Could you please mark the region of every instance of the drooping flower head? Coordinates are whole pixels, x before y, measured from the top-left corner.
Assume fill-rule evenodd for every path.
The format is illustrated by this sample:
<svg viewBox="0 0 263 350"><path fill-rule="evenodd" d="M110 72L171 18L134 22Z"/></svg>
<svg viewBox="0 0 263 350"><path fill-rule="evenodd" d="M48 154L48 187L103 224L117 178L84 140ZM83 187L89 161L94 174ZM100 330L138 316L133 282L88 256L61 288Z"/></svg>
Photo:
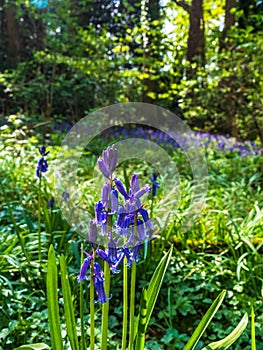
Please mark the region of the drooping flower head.
<svg viewBox="0 0 263 350"><path fill-rule="evenodd" d="M45 158L44 158L49 152L46 151L46 147L44 146L38 148L40 153L41 157L38 162L36 170L36 176L39 178L41 178L42 174L48 171L48 164Z"/></svg>
<svg viewBox="0 0 263 350"><path fill-rule="evenodd" d="M93 246L93 245L97 240L97 225L95 220L90 220L89 228L88 239L90 242L92 246Z"/></svg>
<svg viewBox="0 0 263 350"><path fill-rule="evenodd" d="M102 152L102 156L98 158L97 163L102 174L108 179L110 179L113 172L114 171L117 164L117 161L118 153L117 149L114 144Z"/></svg>
<svg viewBox="0 0 263 350"><path fill-rule="evenodd" d="M70 195L67 190L64 190L61 196L63 197L61 198L65 201L64 202L68 203L69 199L70 199Z"/></svg>
<svg viewBox="0 0 263 350"><path fill-rule="evenodd" d="M53 196L47 203L48 207L52 209L54 208L54 206L55 200Z"/></svg>
<svg viewBox="0 0 263 350"><path fill-rule="evenodd" d="M159 182L156 181L157 179L158 174L157 173L153 173L153 174L150 178L150 179L152 183L152 196L155 197L156 197L157 193L157 188L160 188Z"/></svg>
<svg viewBox="0 0 263 350"><path fill-rule="evenodd" d="M94 283L95 291L98 297L98 300L94 300L94 302L99 302L102 304L107 302L111 297L107 298L104 287L104 282L103 273L100 269L100 264L96 262L94 264L94 272L93 279Z"/></svg>
<svg viewBox="0 0 263 350"><path fill-rule="evenodd" d="M91 261L93 258L93 256L84 251L84 253L87 257L84 260L82 265L80 269L80 273L76 277L79 283L81 282L79 281L87 280L87 271L90 265Z"/></svg>

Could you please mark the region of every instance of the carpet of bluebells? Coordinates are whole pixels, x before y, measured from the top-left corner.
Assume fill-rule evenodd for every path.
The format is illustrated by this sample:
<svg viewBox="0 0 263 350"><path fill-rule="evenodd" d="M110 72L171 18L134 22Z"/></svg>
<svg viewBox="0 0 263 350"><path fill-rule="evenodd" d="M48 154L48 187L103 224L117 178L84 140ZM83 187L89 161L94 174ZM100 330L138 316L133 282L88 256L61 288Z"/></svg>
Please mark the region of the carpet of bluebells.
<svg viewBox="0 0 263 350"><path fill-rule="evenodd" d="M79 176L83 180L80 188L93 216L103 224L105 212L100 206L111 198L112 212L116 211L116 200L118 196L127 201L139 191L137 180L154 185L155 196L149 213L139 206L139 217L128 218L145 227L145 231L139 231L142 236L150 233L152 226L147 216L153 216L166 200L175 200L172 195L164 191L166 179L154 172L154 168L145 162L133 160L118 167L118 179L110 178L110 185L105 184L103 199L92 184L93 170L102 151L117 141L133 137L147 139L162 146L175 160L180 175L181 199L176 217L172 218L146 248L141 246L135 253L129 249L118 251L112 245L107 251L98 248L96 253L101 260L110 262L113 273L111 277L111 295L109 315L109 349L117 349L122 335L122 271L118 267L125 254L130 261L136 260L137 264L135 308L138 312L141 290L150 279L158 262L170 246L174 245L173 255L163 282L147 332L145 349L182 349L203 315L221 290L227 289L227 296L199 344L197 350L206 344L224 337L232 331L246 311L250 313L251 304L255 311L257 350L263 350L262 326L263 322L263 207L262 189L263 185L262 150L257 142L246 141L242 142L230 137L195 131L195 137L200 144L208 166L209 185L206 203L202 207L200 215L188 232L182 234L180 229L184 212L189 203L192 189L192 176L179 145L163 132L143 127L131 128L114 128L100 137L94 139L81 159ZM47 259L49 246L53 244L57 258L63 253L67 263L75 313L77 331L80 335L80 316L82 307L87 335L90 327L89 308L89 284L86 278L86 272L93 258L92 246L70 226L61 214L59 203L54 191L54 164L59 151L59 146L70 125L58 125L49 130L39 129L37 134L28 129L21 116L9 116L1 121L0 196L0 306L0 350L12 350L24 344L42 342L50 345L46 296ZM99 344L101 337L99 322L102 304L106 301L99 266L95 265L94 281L97 285L96 294L99 302L95 304L95 337ZM249 326L232 349L251 350L251 331ZM62 331L65 349L71 349L66 334L65 321L62 316ZM133 194L125 192L126 179L132 179ZM122 216L117 227L125 231L127 223ZM65 204L71 199L66 189L61 196ZM84 302L79 300L80 288L83 288ZM58 296L62 307L62 293L59 285ZM93 237L98 233L91 226L90 231ZM83 253L86 258L81 266Z"/></svg>

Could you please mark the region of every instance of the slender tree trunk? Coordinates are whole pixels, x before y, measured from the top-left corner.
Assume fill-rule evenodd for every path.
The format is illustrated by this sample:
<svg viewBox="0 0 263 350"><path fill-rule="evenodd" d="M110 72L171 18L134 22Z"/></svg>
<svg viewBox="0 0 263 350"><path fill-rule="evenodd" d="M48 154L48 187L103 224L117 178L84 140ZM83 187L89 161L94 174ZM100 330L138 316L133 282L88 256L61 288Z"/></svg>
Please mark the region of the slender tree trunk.
<svg viewBox="0 0 263 350"><path fill-rule="evenodd" d="M225 5L225 13L224 28L222 32L222 35L220 39L220 51L226 47L226 43L225 41L227 37L227 34L230 29L235 23L235 16L232 12L232 9L234 9L236 5L236 0L226 0Z"/></svg>
<svg viewBox="0 0 263 350"><path fill-rule="evenodd" d="M198 59L204 67L205 61L205 38L203 10L203 0L192 0L190 8L190 23L188 40L187 51L187 58L190 63L194 62Z"/></svg>
<svg viewBox="0 0 263 350"><path fill-rule="evenodd" d="M205 27L203 9L203 0L192 0L191 5L189 5L184 1L178 1L174 0L177 5L182 7L189 15L189 22L190 20L188 36L187 51L186 56L188 61L192 63L197 62L204 66L205 64ZM186 73L191 77L194 73L192 69L191 69Z"/></svg>

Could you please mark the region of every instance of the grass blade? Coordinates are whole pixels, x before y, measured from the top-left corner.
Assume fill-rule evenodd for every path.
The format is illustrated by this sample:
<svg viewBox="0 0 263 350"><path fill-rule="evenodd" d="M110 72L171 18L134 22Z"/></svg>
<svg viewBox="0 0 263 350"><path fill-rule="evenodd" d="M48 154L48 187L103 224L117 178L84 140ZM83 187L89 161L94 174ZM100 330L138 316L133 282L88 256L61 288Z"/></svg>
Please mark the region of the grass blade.
<svg viewBox="0 0 263 350"><path fill-rule="evenodd" d="M165 273L169 264L173 249L173 245L169 250L163 257L159 263L153 275L148 287L146 291L147 295L147 311L145 319L145 331L146 331L149 321L155 305L161 286ZM138 316L136 323L135 329L134 338L137 336L139 324L139 318Z"/></svg>
<svg viewBox="0 0 263 350"><path fill-rule="evenodd" d="M52 244L49 249L48 256L47 282L47 293L48 311L48 315L50 332L52 348L54 350L63 350L63 343L61 334L59 314L58 295L57 289L58 287L58 283L57 268L55 254L54 249Z"/></svg>
<svg viewBox="0 0 263 350"><path fill-rule="evenodd" d="M185 346L183 350L193 350L196 346L199 340L215 314L223 301L224 298L227 290L223 290L218 296L212 304L204 316L196 329L188 342Z"/></svg>
<svg viewBox="0 0 263 350"><path fill-rule="evenodd" d="M138 350L144 350L145 340L146 325L147 307L147 293L146 289L144 289L141 296L140 307L139 313L138 328L138 333L136 339L136 344L135 349Z"/></svg>
<svg viewBox="0 0 263 350"><path fill-rule="evenodd" d="M221 350L225 350L229 348L241 335L247 326L248 322L248 314L246 313L243 317L238 325L228 336L221 340L210 344L206 347L201 350L212 350L216 349Z"/></svg>
<svg viewBox="0 0 263 350"><path fill-rule="evenodd" d="M255 327L255 321L254 308L252 305L251 312L251 350L256 350L256 344Z"/></svg>
<svg viewBox="0 0 263 350"><path fill-rule="evenodd" d="M61 255L60 260L61 277L62 287L62 292L64 303L65 318L66 320L67 334L69 338L72 350L79 350L78 339L77 335L76 328L74 313L74 309L72 299L70 286L68 278L67 269L64 255Z"/></svg>
<svg viewBox="0 0 263 350"><path fill-rule="evenodd" d="M47 345L43 343L34 343L36 344L27 345L23 345L17 348L12 349L14 350L50 350L50 347Z"/></svg>
<svg viewBox="0 0 263 350"><path fill-rule="evenodd" d="M161 260L158 265L154 273L147 289L147 297L148 303L146 319L146 328L147 328L149 321L155 305L161 286L162 282L171 258L173 249L173 245Z"/></svg>

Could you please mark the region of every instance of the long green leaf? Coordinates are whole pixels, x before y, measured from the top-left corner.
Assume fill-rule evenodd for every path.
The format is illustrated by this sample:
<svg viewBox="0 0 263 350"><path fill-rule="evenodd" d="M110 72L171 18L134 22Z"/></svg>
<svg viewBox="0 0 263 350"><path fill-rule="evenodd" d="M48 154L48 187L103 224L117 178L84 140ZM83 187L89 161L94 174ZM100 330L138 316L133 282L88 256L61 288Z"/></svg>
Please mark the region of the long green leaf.
<svg viewBox="0 0 263 350"><path fill-rule="evenodd" d="M74 314L74 310L70 286L68 278L67 269L64 255L61 255L60 260L61 277L62 287L62 291L64 303L65 318L66 320L67 334L69 338L72 350L79 350L78 339L76 329L75 319Z"/></svg>
<svg viewBox="0 0 263 350"><path fill-rule="evenodd" d="M210 344L206 347L201 350L212 350L216 349L221 350L225 350L229 348L241 335L247 326L248 322L248 314L246 313L243 317L238 325L228 336L221 340Z"/></svg>
<svg viewBox="0 0 263 350"><path fill-rule="evenodd" d="M169 250L163 257L159 263L154 273L147 289L147 312L145 320L145 331L146 331L149 321L155 305L161 286L165 273L169 264L173 249L173 245ZM138 317L136 322L134 338L136 337L138 330L139 321L139 317Z"/></svg>
<svg viewBox="0 0 263 350"><path fill-rule="evenodd" d="M215 314L223 301L224 298L227 290L223 290L218 296L212 304L204 316L196 329L188 342L185 346L183 350L194 350L199 340Z"/></svg>
<svg viewBox="0 0 263 350"><path fill-rule="evenodd" d="M146 319L146 329L147 327L152 313L159 293L163 279L169 264L172 255L173 247L172 245L169 250L161 260L158 265L154 273L147 289L147 297L148 303Z"/></svg>
<svg viewBox="0 0 263 350"><path fill-rule="evenodd" d="M139 316L138 325L138 333L136 339L136 344L135 349L138 350L144 350L145 339L146 325L147 305L147 292L145 288L142 292L140 304Z"/></svg>
<svg viewBox="0 0 263 350"><path fill-rule="evenodd" d="M34 343L36 344L27 345L23 345L17 348L12 349L14 350L50 350L50 347L47 345L43 343Z"/></svg>
<svg viewBox="0 0 263 350"><path fill-rule="evenodd" d="M58 282L57 269L55 254L54 249L52 244L49 249L48 256L47 282L47 291L48 311L48 315L50 332L52 348L54 350L63 350L63 343L61 334L59 314L58 294L57 290L58 286Z"/></svg>
<svg viewBox="0 0 263 350"><path fill-rule="evenodd" d="M251 350L256 350L256 343L255 326L255 321L254 308L252 305L251 312Z"/></svg>

